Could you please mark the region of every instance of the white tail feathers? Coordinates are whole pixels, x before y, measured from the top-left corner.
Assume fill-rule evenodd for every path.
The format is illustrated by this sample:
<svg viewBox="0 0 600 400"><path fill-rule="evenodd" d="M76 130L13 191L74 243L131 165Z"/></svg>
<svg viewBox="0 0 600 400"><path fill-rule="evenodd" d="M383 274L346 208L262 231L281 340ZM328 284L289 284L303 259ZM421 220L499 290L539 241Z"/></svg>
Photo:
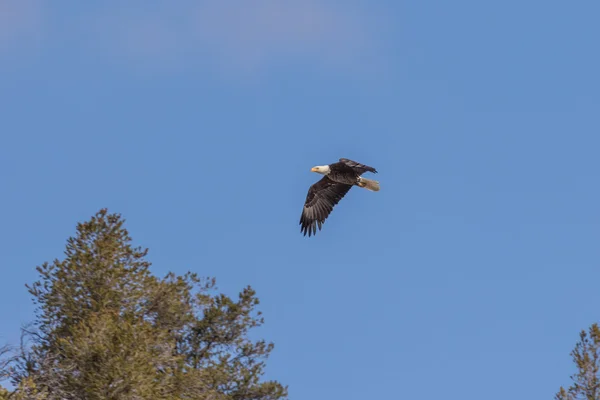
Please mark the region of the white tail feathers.
<svg viewBox="0 0 600 400"><path fill-rule="evenodd" d="M360 177L357 185L371 191L375 191L375 192L380 190L380 186L378 181L373 180Z"/></svg>

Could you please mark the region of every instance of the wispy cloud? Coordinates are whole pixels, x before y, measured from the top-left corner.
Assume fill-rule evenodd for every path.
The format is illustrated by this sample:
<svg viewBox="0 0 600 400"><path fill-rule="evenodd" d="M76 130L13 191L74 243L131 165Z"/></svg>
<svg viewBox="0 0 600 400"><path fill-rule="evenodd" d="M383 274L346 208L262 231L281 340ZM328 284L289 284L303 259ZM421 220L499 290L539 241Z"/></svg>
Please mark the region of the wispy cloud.
<svg viewBox="0 0 600 400"><path fill-rule="evenodd" d="M177 65L195 60L194 64L199 63L230 72L252 73L290 62L300 62L322 67L352 69L364 67L366 63L373 63L378 44L377 26L363 13L346 3L334 5L322 0L240 0L216 1L184 1L164 3L155 8L143 7L118 14L112 11L98 28L97 33L102 35L104 46L127 58L144 64Z"/></svg>
<svg viewBox="0 0 600 400"><path fill-rule="evenodd" d="M38 37L41 30L42 18L42 8L40 2L36 0L0 0L0 50L12 46L19 46L26 42Z"/></svg>
<svg viewBox="0 0 600 400"><path fill-rule="evenodd" d="M382 20L375 12L359 8L354 1L311 0L179 0L175 2L146 0L110 1L99 3L79 3L75 9L62 6L50 7L43 0L0 0L0 52L10 47L29 52L31 40L47 47L60 43L60 52L71 50L80 54L86 53L144 71L154 72L169 68L191 68L216 74L251 76L267 74L282 66L299 65L317 70L324 70L337 74L373 73L385 53L380 46L384 35L379 31Z"/></svg>

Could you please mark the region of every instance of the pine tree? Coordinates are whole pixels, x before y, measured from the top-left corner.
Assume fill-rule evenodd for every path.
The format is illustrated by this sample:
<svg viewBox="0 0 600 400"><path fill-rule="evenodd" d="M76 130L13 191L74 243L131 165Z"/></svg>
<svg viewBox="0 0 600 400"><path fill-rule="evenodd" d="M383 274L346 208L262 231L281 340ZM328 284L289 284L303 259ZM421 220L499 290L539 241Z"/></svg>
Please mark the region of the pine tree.
<svg viewBox="0 0 600 400"><path fill-rule="evenodd" d="M577 368L577 373L571 377L573 384L567 389L561 387L555 398L557 400L575 400L579 399L592 400L600 400L600 328L598 324L594 324L589 328L589 332L581 331L579 340L571 354L574 362Z"/></svg>
<svg viewBox="0 0 600 400"><path fill-rule="evenodd" d="M39 280L27 287L37 307L34 329L26 331L32 345L21 350L20 355L7 371L16 389L17 397L25 399L98 399L156 399L275 400L287 397L287 389L277 382L261 381L266 359L274 346L262 340L252 342L248 337L249 330L262 324L263 320L256 308L259 302L253 289L246 287L236 300L222 294L214 294L215 279L201 278L192 272L179 277L171 273L161 280L150 273L146 250L134 248L121 216L103 209L88 221L77 225L77 235L68 239L64 259L38 266Z"/></svg>

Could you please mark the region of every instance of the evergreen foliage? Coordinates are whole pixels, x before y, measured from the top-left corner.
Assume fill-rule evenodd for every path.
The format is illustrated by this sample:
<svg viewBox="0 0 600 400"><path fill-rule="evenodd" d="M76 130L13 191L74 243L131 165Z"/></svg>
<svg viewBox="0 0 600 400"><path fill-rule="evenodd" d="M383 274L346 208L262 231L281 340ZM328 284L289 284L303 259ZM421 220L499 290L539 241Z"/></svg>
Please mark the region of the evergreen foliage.
<svg viewBox="0 0 600 400"><path fill-rule="evenodd" d="M1 371L16 387L11 399L82 400L159 399L274 400L287 398L287 388L274 381L261 381L266 360L274 345L261 340L253 341L248 338L249 330L263 324L261 313L256 310L259 301L252 287L244 288L236 299L215 292L215 279L201 278L194 273L177 276L171 272L161 280L150 273L146 250L132 247L131 240L120 215L110 214L104 208L88 221L77 225L76 235L68 239L64 259L38 266L39 280L27 286L37 307L33 328L25 331L26 343L13 358L3 357L5 364ZM0 391L0 400L8 395Z"/></svg>
<svg viewBox="0 0 600 400"><path fill-rule="evenodd" d="M571 377L573 384L567 389L561 387L555 398L557 400L600 400L600 377L599 373L600 367L600 328L598 324L594 324L589 328L589 332L581 331L579 340L571 354L577 369L577 373Z"/></svg>

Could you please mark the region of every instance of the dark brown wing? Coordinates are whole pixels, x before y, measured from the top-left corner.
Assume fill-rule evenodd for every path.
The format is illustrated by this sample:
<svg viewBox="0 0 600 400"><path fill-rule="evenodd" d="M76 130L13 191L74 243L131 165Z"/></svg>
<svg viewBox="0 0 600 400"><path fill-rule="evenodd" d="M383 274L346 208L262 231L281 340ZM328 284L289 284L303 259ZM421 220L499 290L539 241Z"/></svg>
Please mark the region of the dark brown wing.
<svg viewBox="0 0 600 400"><path fill-rule="evenodd" d="M301 230L305 237L308 232L309 237L316 234L317 224L320 231L323 224L335 206L346 194L353 186L335 182L325 176L319 181L310 187L306 199L300 220Z"/></svg>
<svg viewBox="0 0 600 400"><path fill-rule="evenodd" d="M344 158L339 158L339 162L351 168L360 175L361 175L366 172L378 173L377 172L375 168L359 163L355 161Z"/></svg>

